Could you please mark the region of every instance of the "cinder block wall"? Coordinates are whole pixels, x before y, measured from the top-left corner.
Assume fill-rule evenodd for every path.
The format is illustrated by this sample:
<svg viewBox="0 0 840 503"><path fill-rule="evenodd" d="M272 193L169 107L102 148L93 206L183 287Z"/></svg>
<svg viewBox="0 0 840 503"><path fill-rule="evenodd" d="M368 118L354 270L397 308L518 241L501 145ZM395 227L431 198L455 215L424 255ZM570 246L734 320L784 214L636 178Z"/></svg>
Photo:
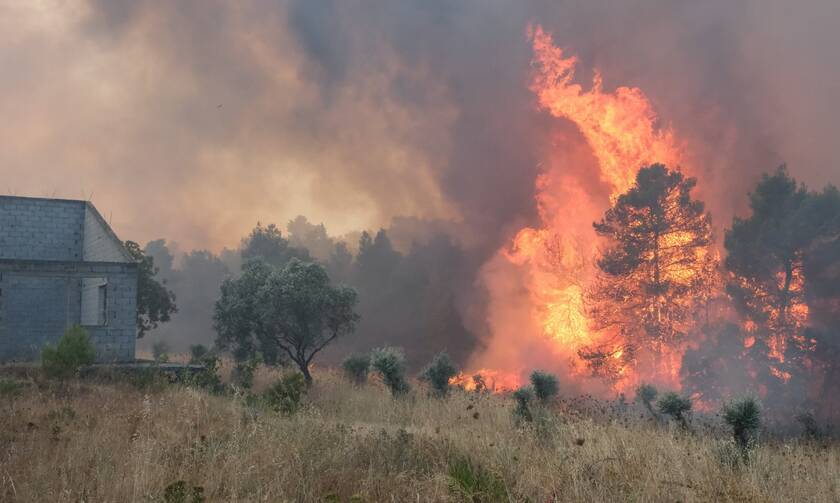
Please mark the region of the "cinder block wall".
<svg viewBox="0 0 840 503"><path fill-rule="evenodd" d="M80 201L51 200L14 197L0 197L0 258L17 259L78 261L83 259L82 245L84 226L85 203Z"/></svg>

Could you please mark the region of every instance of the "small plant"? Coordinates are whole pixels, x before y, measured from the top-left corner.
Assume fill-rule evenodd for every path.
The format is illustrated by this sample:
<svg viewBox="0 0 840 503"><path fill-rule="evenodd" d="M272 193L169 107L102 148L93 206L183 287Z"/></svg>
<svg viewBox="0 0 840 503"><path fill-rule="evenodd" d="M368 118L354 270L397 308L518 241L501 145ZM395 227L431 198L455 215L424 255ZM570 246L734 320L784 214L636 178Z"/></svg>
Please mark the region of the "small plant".
<svg viewBox="0 0 840 503"><path fill-rule="evenodd" d="M220 360L208 352L198 363L202 364L204 368L198 371L193 372L185 369L181 376L181 380L184 384L204 389L215 394L220 394L224 392L225 387L219 374Z"/></svg>
<svg viewBox="0 0 840 503"><path fill-rule="evenodd" d="M682 396L675 392L666 392L660 399L657 404L658 408L661 413L672 417L684 429L689 428L685 414L691 411L692 405L690 398Z"/></svg>
<svg viewBox="0 0 840 503"><path fill-rule="evenodd" d="M796 415L795 418L802 426L804 435L807 439L814 440L818 439L822 436L822 432L812 411L805 411Z"/></svg>
<svg viewBox="0 0 840 503"><path fill-rule="evenodd" d="M199 486L191 486L185 481L179 480L168 485L164 490L163 499L165 503L203 503L205 500L203 487Z"/></svg>
<svg viewBox="0 0 840 503"><path fill-rule="evenodd" d="M391 347L376 348L371 352L370 361L371 368L380 374L384 382L394 396L406 394L410 388L405 376L405 360L403 352L399 349Z"/></svg>
<svg viewBox="0 0 840 503"><path fill-rule="evenodd" d="M544 403L547 402L557 395L559 389L557 377L549 373L537 370L536 370L531 373L530 380L534 393L539 400Z"/></svg>
<svg viewBox="0 0 840 503"><path fill-rule="evenodd" d="M0 397L7 399L16 398L22 394L22 385L16 381L11 379L5 378L0 378Z"/></svg>
<svg viewBox="0 0 840 503"><path fill-rule="evenodd" d="M421 375L421 379L428 382L434 395L440 397L444 397L449 393L450 387L449 383L451 378L458 374L458 370L445 352L441 352L435 356L423 371Z"/></svg>
<svg viewBox="0 0 840 503"><path fill-rule="evenodd" d="M748 461L748 454L735 443L730 440L728 440L715 445L712 451L719 464L728 469L733 470L740 466L742 461Z"/></svg>
<svg viewBox="0 0 840 503"><path fill-rule="evenodd" d="M195 345L190 345L190 364L199 364L203 363L204 358L208 356L210 351L205 345L201 344Z"/></svg>
<svg viewBox="0 0 840 503"><path fill-rule="evenodd" d="M263 397L267 405L276 411L285 414L293 414L300 408L303 395L306 393L307 386L303 374L296 373L289 373L280 378L277 382L264 392Z"/></svg>
<svg viewBox="0 0 840 503"><path fill-rule="evenodd" d="M260 361L256 356L244 361L239 361L233 369L232 376L233 381L239 386L244 389L251 389L253 386L255 373L260 363Z"/></svg>
<svg viewBox="0 0 840 503"><path fill-rule="evenodd" d="M755 439L755 435L761 423L761 416L760 405L756 399L749 397L745 397L729 402L723 406L723 420L733 429L733 436L739 447L743 450L749 449Z"/></svg>
<svg viewBox="0 0 840 503"><path fill-rule="evenodd" d="M519 420L529 422L533 420L533 415L531 411L530 405L535 396L533 389L529 386L525 387L522 387L513 393L513 397L516 402L514 413L515 418Z"/></svg>
<svg viewBox="0 0 840 503"><path fill-rule="evenodd" d="M168 362L169 358L170 347L165 341L161 340L154 343L152 347L153 358L155 362L163 363Z"/></svg>
<svg viewBox="0 0 840 503"><path fill-rule="evenodd" d="M368 355L360 354L352 354L343 360L342 364L342 368L346 376L354 383L358 385L364 384L367 380L370 367L370 358Z"/></svg>
<svg viewBox="0 0 840 503"><path fill-rule="evenodd" d="M642 383L636 390L636 402L642 403L652 416L657 417L657 415L653 407L653 404L658 394L658 391L654 385Z"/></svg>
<svg viewBox="0 0 840 503"><path fill-rule="evenodd" d="M457 456L449 461L448 472L452 492L466 502L475 502L488 503L509 501L509 494L504 480L498 475L475 463L469 457Z"/></svg>
<svg viewBox="0 0 840 503"><path fill-rule="evenodd" d="M86 330L78 326L73 326L66 331L56 346L48 344L43 348L41 355L42 369L48 377L66 379L77 373L80 367L92 364L95 360L95 349Z"/></svg>

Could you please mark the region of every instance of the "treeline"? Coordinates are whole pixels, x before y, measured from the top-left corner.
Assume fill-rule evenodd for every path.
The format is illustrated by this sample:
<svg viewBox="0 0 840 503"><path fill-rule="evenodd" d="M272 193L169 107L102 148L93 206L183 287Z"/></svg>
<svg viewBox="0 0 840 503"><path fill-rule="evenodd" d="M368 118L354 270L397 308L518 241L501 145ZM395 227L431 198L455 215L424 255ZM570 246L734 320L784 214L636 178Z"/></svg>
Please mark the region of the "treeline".
<svg viewBox="0 0 840 503"><path fill-rule="evenodd" d="M243 262L258 257L275 266L283 266L292 258L321 263L334 283L351 286L358 292L360 321L352 338L340 339L324 350L322 361L336 364L347 352L388 345L403 346L413 357L407 364L414 370L443 348L462 362L472 350L475 339L466 328L458 308L458 293L465 291L471 283L472 271L461 248L445 233L427 227L425 233L417 231L417 223L409 230L399 224L393 231L404 236L419 234L423 239L410 244L405 252L398 250L390 238L390 230L381 229L374 234L362 232L353 243L331 237L323 224L314 225L301 215L288 223L284 232L274 224L259 224L241 240L239 248L215 254L206 250L195 250L179 254L171 244L161 239L149 242L145 247L146 254L154 260L158 278L174 293L178 309L169 323L162 324L151 334L150 341L162 340L176 351L185 351L193 344L212 344L216 336L213 324L214 306L224 279L239 277Z"/></svg>

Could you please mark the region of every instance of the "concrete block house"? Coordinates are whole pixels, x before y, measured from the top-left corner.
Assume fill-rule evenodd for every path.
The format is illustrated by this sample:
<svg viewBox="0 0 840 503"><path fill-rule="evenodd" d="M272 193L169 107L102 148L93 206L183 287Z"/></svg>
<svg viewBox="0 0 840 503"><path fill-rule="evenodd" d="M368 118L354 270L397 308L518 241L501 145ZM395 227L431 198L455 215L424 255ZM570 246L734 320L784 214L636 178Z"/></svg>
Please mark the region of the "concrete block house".
<svg viewBox="0 0 840 503"><path fill-rule="evenodd" d="M90 334L100 362L131 362L135 357L137 281L138 267L114 232L91 203L86 201L0 196L0 361L17 361L38 360L43 344L56 342L68 327L81 324Z"/></svg>

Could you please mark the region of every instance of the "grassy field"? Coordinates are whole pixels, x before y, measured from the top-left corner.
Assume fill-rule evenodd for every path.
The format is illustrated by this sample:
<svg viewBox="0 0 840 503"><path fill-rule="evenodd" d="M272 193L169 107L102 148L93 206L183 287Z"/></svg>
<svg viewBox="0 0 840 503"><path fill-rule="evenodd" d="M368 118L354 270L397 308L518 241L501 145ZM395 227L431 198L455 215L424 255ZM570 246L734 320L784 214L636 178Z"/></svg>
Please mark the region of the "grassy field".
<svg viewBox="0 0 840 503"><path fill-rule="evenodd" d="M155 385L140 389L132 384L76 381L63 385L33 377L4 378L0 408L0 501L113 502L268 501L384 502L388 501L840 501L840 448L832 443L763 439L745 464L740 461L721 424L695 422L692 433L649 420L641 409L583 399L558 402L531 424L519 425L512 419L513 402L509 397L458 391L443 400L430 397L420 388L397 400L379 383L353 387L338 374L321 370L298 413L286 416L248 403L241 394L217 395L181 385ZM264 372L257 376L256 388L263 388L277 376Z"/></svg>

